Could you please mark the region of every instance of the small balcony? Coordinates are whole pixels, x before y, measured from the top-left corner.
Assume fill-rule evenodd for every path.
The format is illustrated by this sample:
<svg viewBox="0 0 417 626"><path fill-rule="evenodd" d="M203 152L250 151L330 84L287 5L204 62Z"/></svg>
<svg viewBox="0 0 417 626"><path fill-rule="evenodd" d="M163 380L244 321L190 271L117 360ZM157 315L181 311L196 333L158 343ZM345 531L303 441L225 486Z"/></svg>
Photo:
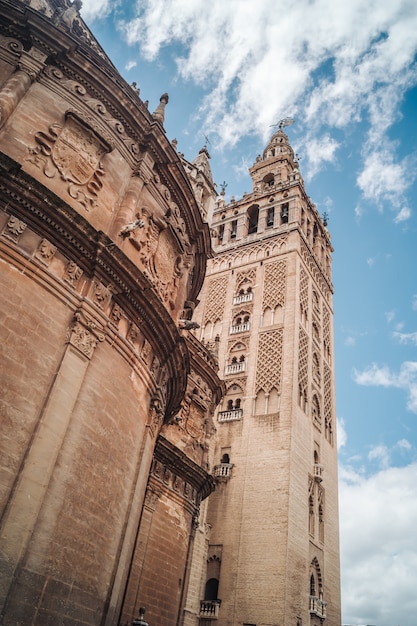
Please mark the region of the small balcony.
<svg viewBox="0 0 417 626"><path fill-rule="evenodd" d="M231 477L231 473L233 466L233 464L227 463L222 463L220 464L215 466L213 470L213 473L214 477L225 481Z"/></svg>
<svg viewBox="0 0 417 626"><path fill-rule="evenodd" d="M313 614L322 619L326 619L326 606L328 604L321 599L315 596L310 596L310 614Z"/></svg>
<svg viewBox="0 0 417 626"><path fill-rule="evenodd" d="M321 482L323 479L323 473L324 469L322 465L317 463L315 463L314 466L314 477L317 482Z"/></svg>
<svg viewBox="0 0 417 626"><path fill-rule="evenodd" d="M243 412L242 409L230 409L232 410L228 410L219 412L217 418L219 422L225 422L236 421L242 419Z"/></svg>
<svg viewBox="0 0 417 626"><path fill-rule="evenodd" d="M244 323L233 325L230 328L230 334L235 334L244 332L249 331L250 327L250 322L244 322Z"/></svg>
<svg viewBox="0 0 417 626"><path fill-rule="evenodd" d="M243 303L249 302L253 300L253 292L247 292L249 293L239 294L233 297L233 305L237 305Z"/></svg>
<svg viewBox="0 0 417 626"><path fill-rule="evenodd" d="M226 365L225 372L226 375L230 374L234 374L242 372L246 371L245 370L245 361L238 361L240 362L233 363Z"/></svg>
<svg viewBox="0 0 417 626"><path fill-rule="evenodd" d="M222 600L204 600L200 602L200 608L199 619L218 619L219 609Z"/></svg>

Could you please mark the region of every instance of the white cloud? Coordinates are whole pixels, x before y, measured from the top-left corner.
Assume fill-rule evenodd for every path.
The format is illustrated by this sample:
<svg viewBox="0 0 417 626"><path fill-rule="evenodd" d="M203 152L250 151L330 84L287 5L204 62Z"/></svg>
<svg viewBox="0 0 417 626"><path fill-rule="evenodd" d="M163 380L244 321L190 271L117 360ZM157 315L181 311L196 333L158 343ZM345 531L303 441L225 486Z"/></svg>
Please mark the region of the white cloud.
<svg viewBox="0 0 417 626"><path fill-rule="evenodd" d="M304 137L299 149L306 156L304 176L308 181L329 164L335 164L342 142L334 136L336 129L350 130L362 121L362 162L358 161L357 183L366 200L381 207L388 206L395 211L394 223L403 223L412 217L404 193L417 177L415 162L410 156L398 160L396 146L387 139L387 131L399 116L399 109L406 91L417 84L417 67L414 62L417 49L417 9L413 0L371 0L365 4L362 0L351 0L342 5L331 0L303 0L289 4L283 0L260 0L256 3L246 0L213 0L209 3L199 0L138 0L129 21L116 20L128 44L137 45L145 59L155 60L162 49L171 45L171 55L176 61L178 75L203 87L205 94L193 119L198 119L203 132L213 137L214 150L234 146L243 135L255 134L265 140L270 133L270 125L287 116L294 116ZM104 17L120 8L120 0L84 0L82 15L87 21ZM355 210L358 218L364 209L359 202Z"/></svg>
<svg viewBox="0 0 417 626"><path fill-rule="evenodd" d="M381 444L376 446L372 447L368 454L368 458L371 462L375 460L379 462L381 468L388 468L390 461L390 453L388 447Z"/></svg>
<svg viewBox="0 0 417 626"><path fill-rule="evenodd" d="M394 320L395 316L395 312L393 311L389 311L385 313L385 318L386 316L387 323L389 323Z"/></svg>
<svg viewBox="0 0 417 626"><path fill-rule="evenodd" d="M356 345L356 340L354 337L350 336L347 336L344 341L344 345L348 347L352 347Z"/></svg>
<svg viewBox="0 0 417 626"><path fill-rule="evenodd" d="M417 332L410 333L394 332L392 336L400 342L398 343L405 344L409 344L417 346Z"/></svg>
<svg viewBox="0 0 417 626"><path fill-rule="evenodd" d="M124 70L129 71L135 67L137 66L137 62L134 60L130 60L126 63L125 68L126 69Z"/></svg>
<svg viewBox="0 0 417 626"><path fill-rule="evenodd" d="M394 219L395 224L396 223L400 223L409 219L410 219L412 213L410 208L408 207L403 207L398 213Z"/></svg>
<svg viewBox="0 0 417 626"><path fill-rule="evenodd" d="M338 418L337 421L337 443L338 449L346 445L347 437L347 435L345 427L345 423L343 418Z"/></svg>
<svg viewBox="0 0 417 626"><path fill-rule="evenodd" d="M397 447L402 450L410 451L412 449L412 445L411 444L408 440L404 439L400 439L396 444L396 448Z"/></svg>
<svg viewBox="0 0 417 626"><path fill-rule="evenodd" d="M399 198L402 198L405 191L410 185L412 181L407 175L408 166L406 162L395 163L392 150L374 151L367 156L364 169L358 177L357 182L365 198L377 202L382 202L386 200L393 200L397 202Z"/></svg>
<svg viewBox="0 0 417 626"><path fill-rule="evenodd" d="M384 469L367 478L349 468L340 470L340 486L339 490L342 580L343 623L356 624L366 624L414 626L417 609L417 596L415 592L417 584L417 464L411 464L405 467Z"/></svg>
<svg viewBox="0 0 417 626"><path fill-rule="evenodd" d="M417 362L408 361L401 365L399 373L392 372L387 365L380 367L374 363L361 372L354 368L353 377L357 384L367 386L382 386L387 388L392 387L404 390L407 394L407 409L417 414Z"/></svg>
<svg viewBox="0 0 417 626"><path fill-rule="evenodd" d="M118 3L113 1L107 0L83 0L81 12L80 12L83 19L87 21L91 21L98 18L101 19L106 17L115 7Z"/></svg>
<svg viewBox="0 0 417 626"><path fill-rule="evenodd" d="M327 134L322 137L313 137L309 140L307 136L306 143L306 153L308 160L308 170L307 179L310 180L321 170L324 163L333 163L335 160L336 151L339 146L338 142L331 138L329 134Z"/></svg>
<svg viewBox="0 0 417 626"><path fill-rule="evenodd" d="M122 26L127 43L139 45L142 55L153 61L164 46L172 45L179 75L204 87L207 95L201 103L199 113L204 132L218 137L217 146L233 146L242 135L254 133L265 139L270 132L270 125L289 115L308 128L301 151L308 155L306 179L311 178L326 164L335 162L340 144L332 135L333 129L346 129L362 120L368 129L363 136L362 156L364 163L358 178L358 184L366 199L376 203L394 202L397 223L409 218L408 210L398 205L407 186L415 177L407 159L397 162L395 147L387 141L386 132L395 121L405 92L417 83L417 70L414 61L417 50L417 9L413 0L381 0L338 2L331 0L303 0L289 4L283 0L260 0L254 4L251 0L213 0L209 4L203 0L141 0L136 2L136 17Z"/></svg>
<svg viewBox="0 0 417 626"><path fill-rule="evenodd" d="M416 311L417 311L417 294L415 294L414 296L413 294L412 305L412 309Z"/></svg>

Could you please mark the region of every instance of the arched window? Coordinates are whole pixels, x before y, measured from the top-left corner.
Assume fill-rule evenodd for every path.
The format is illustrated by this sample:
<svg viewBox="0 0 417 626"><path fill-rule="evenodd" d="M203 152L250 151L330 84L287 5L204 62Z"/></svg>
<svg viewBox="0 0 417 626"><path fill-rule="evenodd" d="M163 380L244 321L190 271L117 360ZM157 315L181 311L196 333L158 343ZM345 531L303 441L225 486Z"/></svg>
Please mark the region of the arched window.
<svg viewBox="0 0 417 626"><path fill-rule="evenodd" d="M254 205L249 208L247 212L248 218L248 235L251 234L256 233L258 228L259 209L259 205Z"/></svg>
<svg viewBox="0 0 417 626"><path fill-rule="evenodd" d="M312 596L316 596L316 585L315 578L313 574L311 574L310 579L310 595Z"/></svg>
<svg viewBox="0 0 417 626"><path fill-rule="evenodd" d="M321 542L324 542L324 517L323 506L324 505L320 504L318 513L319 517L319 538Z"/></svg>
<svg viewBox="0 0 417 626"><path fill-rule="evenodd" d="M267 214L266 223L267 228L273 227L274 223L274 214L275 210L274 207L269 207L268 210Z"/></svg>
<svg viewBox="0 0 417 626"><path fill-rule="evenodd" d="M320 406L319 401L316 395L314 395L312 401L312 414L313 420L320 424L321 421Z"/></svg>
<svg viewBox="0 0 417 626"><path fill-rule="evenodd" d="M318 227L316 223L315 222L313 229L313 244L315 243L318 235Z"/></svg>
<svg viewBox="0 0 417 626"><path fill-rule="evenodd" d="M219 582L218 579L212 578L206 582L204 599L210 601L217 600Z"/></svg>
<svg viewBox="0 0 417 626"><path fill-rule="evenodd" d="M289 217L289 203L284 203L281 207L281 223L284 224L288 223Z"/></svg>
<svg viewBox="0 0 417 626"><path fill-rule="evenodd" d="M314 511L314 499L312 495L310 495L309 498L309 534L314 535L315 526L314 521L315 514Z"/></svg>
<svg viewBox="0 0 417 626"><path fill-rule="evenodd" d="M318 357L316 353L314 353L313 356L312 365L313 373L313 377L318 384L320 384L320 366Z"/></svg>
<svg viewBox="0 0 417 626"><path fill-rule="evenodd" d="M230 238L232 239L236 238L237 232L237 220L233 220L231 223L231 227Z"/></svg>
<svg viewBox="0 0 417 626"><path fill-rule="evenodd" d="M223 455L221 459L221 463L228 464L230 463L230 459L229 454L225 453Z"/></svg>

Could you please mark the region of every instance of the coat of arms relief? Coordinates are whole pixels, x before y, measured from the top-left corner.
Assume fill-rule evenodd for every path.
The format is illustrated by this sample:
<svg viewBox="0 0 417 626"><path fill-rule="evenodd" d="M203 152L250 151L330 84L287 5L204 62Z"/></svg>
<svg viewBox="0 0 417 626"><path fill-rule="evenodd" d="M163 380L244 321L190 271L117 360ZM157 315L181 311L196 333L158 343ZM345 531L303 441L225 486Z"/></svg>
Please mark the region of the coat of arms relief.
<svg viewBox="0 0 417 626"><path fill-rule="evenodd" d="M158 217L146 207L142 207L140 211L136 213L137 222L141 226L129 234L129 240L139 253L139 258L145 275L155 287L163 301L173 310L175 305L179 284L189 264L185 261L183 252L178 245L177 239L173 236L169 221Z"/></svg>
<svg viewBox="0 0 417 626"><path fill-rule="evenodd" d="M46 132L41 131L36 133L35 138L37 146L29 149L30 155L27 160L41 169L48 178L60 177L67 185L67 192L73 199L79 202L87 210L96 206L98 195L103 185L101 179L104 175L104 171L101 161L102 157L112 149L108 142L103 139L98 133L74 112L70 110L65 114L65 122L63 126L57 123L52 124Z"/></svg>

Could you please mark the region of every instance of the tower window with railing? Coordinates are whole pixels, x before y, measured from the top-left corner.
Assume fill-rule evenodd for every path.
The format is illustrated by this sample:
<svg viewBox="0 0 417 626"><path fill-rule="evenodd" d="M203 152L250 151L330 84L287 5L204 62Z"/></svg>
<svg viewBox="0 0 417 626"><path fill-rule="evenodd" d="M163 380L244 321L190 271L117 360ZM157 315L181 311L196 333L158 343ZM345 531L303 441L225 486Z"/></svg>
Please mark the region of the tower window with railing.
<svg viewBox="0 0 417 626"><path fill-rule="evenodd" d="M225 374L232 374L239 373L245 371L245 365L246 367L245 358L243 355L238 359L237 357L233 357L231 361L231 363L227 364L225 370Z"/></svg>
<svg viewBox="0 0 417 626"><path fill-rule="evenodd" d="M247 314L243 315L239 315L235 317L230 328L230 334L234 334L248 331L250 328L250 316Z"/></svg>
<svg viewBox="0 0 417 626"><path fill-rule="evenodd" d="M249 302L253 300L253 292L251 287L249 286L246 290L246 292L244 289L240 289L238 294L234 296L233 301L233 305L235 305L240 304L245 302Z"/></svg>

